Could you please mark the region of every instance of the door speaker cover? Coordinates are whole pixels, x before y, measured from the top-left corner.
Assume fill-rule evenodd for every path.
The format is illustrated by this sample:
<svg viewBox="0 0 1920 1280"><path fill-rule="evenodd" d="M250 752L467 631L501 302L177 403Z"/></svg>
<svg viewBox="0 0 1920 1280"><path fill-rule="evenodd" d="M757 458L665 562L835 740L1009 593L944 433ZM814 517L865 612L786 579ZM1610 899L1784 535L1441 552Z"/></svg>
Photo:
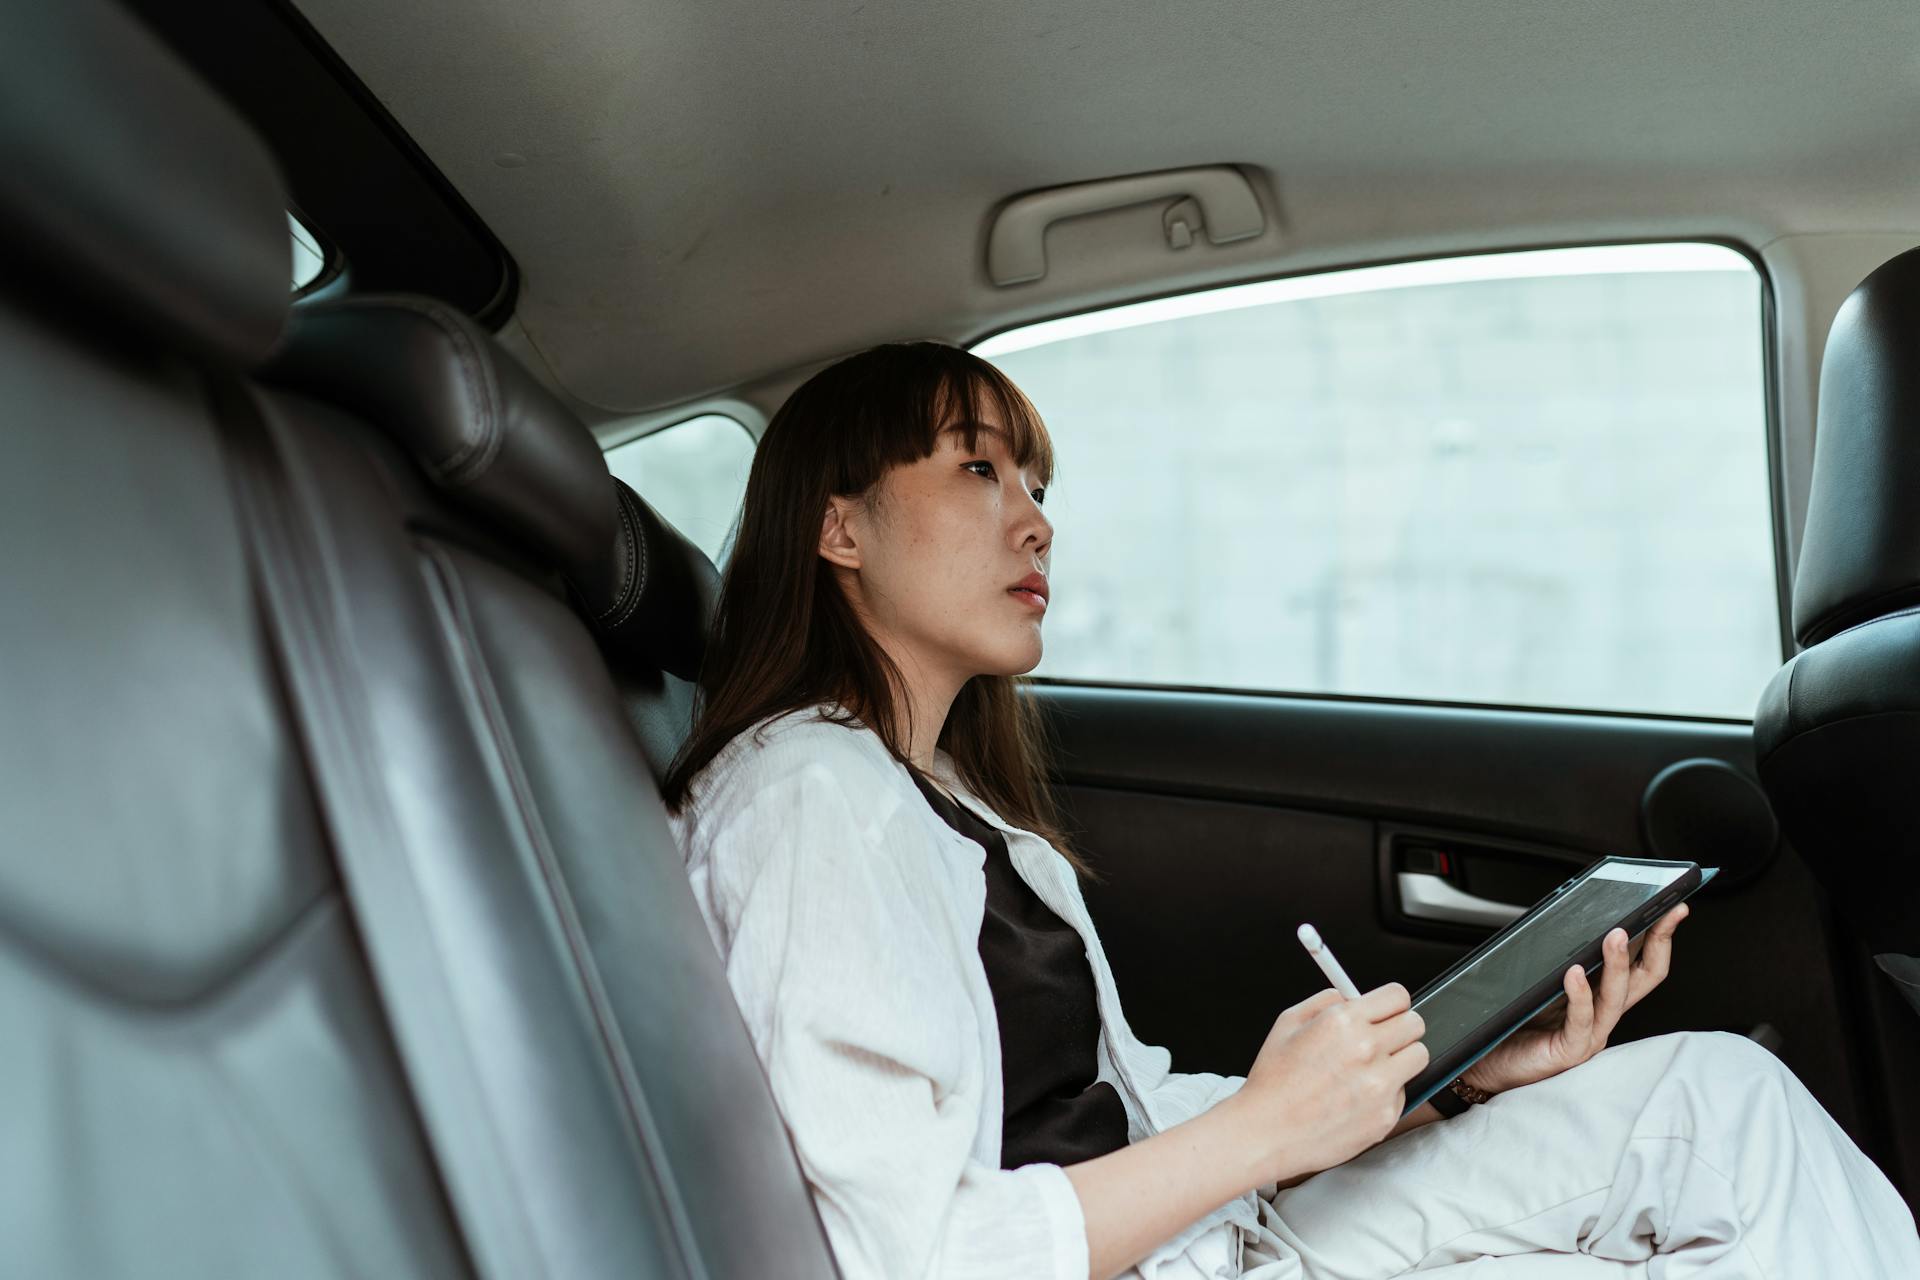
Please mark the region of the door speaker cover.
<svg viewBox="0 0 1920 1280"><path fill-rule="evenodd" d="M1723 760L1691 757L1662 769L1649 783L1642 801L1643 835L1651 857L1686 860L1723 868L1714 889L1751 879L1771 860L1779 843L1779 825L1767 797L1756 782Z"/></svg>

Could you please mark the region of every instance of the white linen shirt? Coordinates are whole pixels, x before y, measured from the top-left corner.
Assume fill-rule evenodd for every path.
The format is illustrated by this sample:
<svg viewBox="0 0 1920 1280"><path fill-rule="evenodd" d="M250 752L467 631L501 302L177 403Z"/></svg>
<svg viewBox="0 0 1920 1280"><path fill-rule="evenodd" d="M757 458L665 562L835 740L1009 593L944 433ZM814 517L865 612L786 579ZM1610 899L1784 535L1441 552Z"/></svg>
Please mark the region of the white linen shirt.
<svg viewBox="0 0 1920 1280"><path fill-rule="evenodd" d="M821 706L770 719L731 741L697 777L673 825L694 889L845 1280L1086 1280L1090 1259L1079 1200L1063 1169L1051 1163L1001 1170L1002 1074L998 1023L978 945L985 900L983 848L944 823L872 730L822 720ZM1101 1027L1097 1077L1117 1089L1134 1142L1198 1115L1239 1088L1242 1078L1171 1072L1169 1053L1132 1036L1072 866L1042 837L1006 823L963 785L943 750L935 754L934 778L1005 835L1013 867L1047 905L1082 936L1094 977ZM1259 1220L1251 1191L1195 1222L1137 1266L1143 1280L1212 1280L1240 1275L1241 1233Z"/></svg>

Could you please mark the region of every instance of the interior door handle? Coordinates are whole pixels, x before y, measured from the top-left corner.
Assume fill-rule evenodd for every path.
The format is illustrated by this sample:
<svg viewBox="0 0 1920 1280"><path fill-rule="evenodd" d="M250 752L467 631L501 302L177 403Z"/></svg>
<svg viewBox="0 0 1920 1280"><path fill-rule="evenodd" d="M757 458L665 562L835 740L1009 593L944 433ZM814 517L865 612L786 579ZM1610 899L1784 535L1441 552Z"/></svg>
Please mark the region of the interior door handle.
<svg viewBox="0 0 1920 1280"><path fill-rule="evenodd" d="M1439 875L1417 872L1399 871L1397 880L1402 911L1409 918L1481 926L1502 926L1525 913L1526 907L1480 897L1463 892Z"/></svg>

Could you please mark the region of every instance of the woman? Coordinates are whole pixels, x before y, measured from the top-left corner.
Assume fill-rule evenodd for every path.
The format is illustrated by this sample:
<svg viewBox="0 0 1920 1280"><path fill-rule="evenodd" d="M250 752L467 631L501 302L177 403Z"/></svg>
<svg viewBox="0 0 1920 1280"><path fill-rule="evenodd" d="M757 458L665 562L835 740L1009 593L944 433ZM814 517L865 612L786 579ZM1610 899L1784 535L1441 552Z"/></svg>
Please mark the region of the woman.
<svg viewBox="0 0 1920 1280"><path fill-rule="evenodd" d="M834 364L793 393L760 442L710 644L696 726L664 786L696 892L846 1280L997 1277L1382 1277L1427 1267L1440 1276L1920 1276L1913 1216L1881 1175L1771 1053L1728 1033L1682 1033L1601 1050L1621 1013L1663 980L1682 905L1653 927L1636 964L1616 929L1597 985L1570 967L1563 1025L1518 1032L1467 1074L1492 1099L1443 1122L1431 1103L1400 1119L1405 1083L1426 1064L1421 1022L1398 982L1347 1001L1326 990L1282 1012L1245 1078L1181 1073L1130 1033L1048 797L1035 724L1012 679L1039 662L1053 531L1042 506L1053 463L1043 425L1026 399L991 365L955 348L915 342L883 346Z"/></svg>

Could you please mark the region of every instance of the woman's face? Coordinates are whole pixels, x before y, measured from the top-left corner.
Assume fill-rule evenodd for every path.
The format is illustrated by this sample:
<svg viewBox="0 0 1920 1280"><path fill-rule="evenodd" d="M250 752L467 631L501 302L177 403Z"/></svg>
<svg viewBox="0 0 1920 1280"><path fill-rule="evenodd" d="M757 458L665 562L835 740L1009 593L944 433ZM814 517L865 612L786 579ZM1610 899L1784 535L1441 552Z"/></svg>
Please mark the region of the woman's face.
<svg viewBox="0 0 1920 1280"><path fill-rule="evenodd" d="M959 684L977 674L1008 675L1029 672L1041 658L1052 528L1040 506L1045 494L1037 471L1014 463L992 407L982 404L982 423L971 452L957 427L944 429L931 456L887 471L866 501L835 498L824 527L820 553L838 567L841 584L877 640L905 667L909 679L936 678Z"/></svg>

